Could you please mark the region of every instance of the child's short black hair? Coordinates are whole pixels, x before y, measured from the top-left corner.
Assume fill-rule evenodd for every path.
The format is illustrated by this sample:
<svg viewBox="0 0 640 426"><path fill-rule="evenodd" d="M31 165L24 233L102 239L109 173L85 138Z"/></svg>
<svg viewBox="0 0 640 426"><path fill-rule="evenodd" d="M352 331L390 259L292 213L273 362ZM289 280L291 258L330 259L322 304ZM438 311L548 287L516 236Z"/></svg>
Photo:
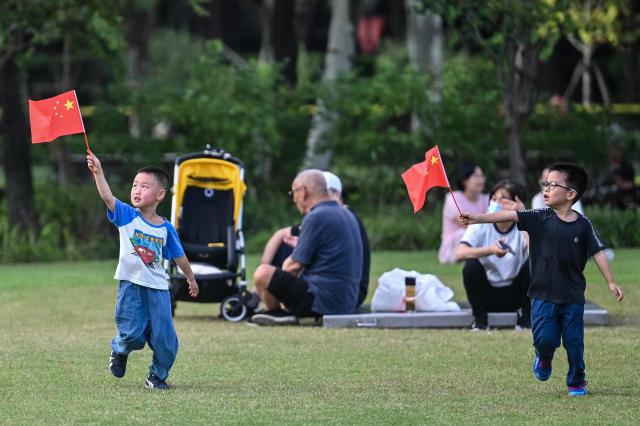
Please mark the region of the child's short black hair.
<svg viewBox="0 0 640 426"><path fill-rule="evenodd" d="M170 181L170 178L167 172L161 168L156 166L147 166L139 169L137 173L146 173L152 175L154 178L160 185L163 189L168 190L168 186Z"/></svg>
<svg viewBox="0 0 640 426"><path fill-rule="evenodd" d="M569 163L555 163L548 167L549 171L557 171L565 174L566 178L566 183L568 187L576 191L576 196L572 203L576 203L583 195L586 189L588 181L588 176L585 170L581 167L575 164Z"/></svg>
<svg viewBox="0 0 640 426"><path fill-rule="evenodd" d="M464 186L464 182L474 173L476 168L481 167L477 164L472 162L464 162L457 168L456 179L456 185L458 190L464 191L465 187Z"/></svg>

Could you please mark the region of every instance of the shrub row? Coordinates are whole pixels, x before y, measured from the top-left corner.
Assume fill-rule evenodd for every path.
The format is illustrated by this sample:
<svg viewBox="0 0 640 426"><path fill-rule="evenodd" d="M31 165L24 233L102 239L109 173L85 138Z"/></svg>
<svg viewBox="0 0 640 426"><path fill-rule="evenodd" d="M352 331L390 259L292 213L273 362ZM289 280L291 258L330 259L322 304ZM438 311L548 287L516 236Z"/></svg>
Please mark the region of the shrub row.
<svg viewBox="0 0 640 426"><path fill-rule="evenodd" d="M51 187L37 191L36 202L42 224L38 234L10 228L4 215L0 213L0 262L49 261L68 259L114 258L117 254L118 246L116 229L107 220L104 207L91 184L59 190ZM355 209L365 224L373 250L414 250L437 249L440 243L441 225L441 203L432 196L432 202L422 211L414 215L408 201L401 204L378 206L374 210L368 211ZM290 200L283 197L257 201L250 193L245 204L244 226L247 252L259 253L274 230L299 222L301 218ZM640 210L632 209L621 211L607 207L587 206L585 211L607 245L614 248L640 246ZM168 203L164 202L161 214L168 215ZM125 199L126 190L117 192Z"/></svg>

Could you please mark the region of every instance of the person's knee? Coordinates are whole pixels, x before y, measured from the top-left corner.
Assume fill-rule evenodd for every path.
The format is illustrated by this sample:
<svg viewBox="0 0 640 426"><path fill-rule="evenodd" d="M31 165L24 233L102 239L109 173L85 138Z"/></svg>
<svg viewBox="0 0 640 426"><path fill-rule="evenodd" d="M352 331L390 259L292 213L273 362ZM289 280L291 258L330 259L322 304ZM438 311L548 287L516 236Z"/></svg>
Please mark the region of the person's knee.
<svg viewBox="0 0 640 426"><path fill-rule="evenodd" d="M266 289L273 274L273 267L270 265L264 264L259 265L254 273L254 287L261 289Z"/></svg>
<svg viewBox="0 0 640 426"><path fill-rule="evenodd" d="M480 263L477 259L469 259L464 262L463 269L463 275L473 276L476 275L481 272L484 272L484 269Z"/></svg>
<svg viewBox="0 0 640 426"><path fill-rule="evenodd" d="M147 337L144 332L136 330L132 332L119 332L119 342L123 345L132 350L142 349L147 342Z"/></svg>
<svg viewBox="0 0 640 426"><path fill-rule="evenodd" d="M534 338L534 346L539 349L554 350L559 347L560 343L560 337L555 333L548 332L546 333L538 333Z"/></svg>
<svg viewBox="0 0 640 426"><path fill-rule="evenodd" d="M464 261L463 272L463 282L466 287L475 282L480 281L480 279L484 277L485 273L484 269L480 263L480 262L475 259Z"/></svg>

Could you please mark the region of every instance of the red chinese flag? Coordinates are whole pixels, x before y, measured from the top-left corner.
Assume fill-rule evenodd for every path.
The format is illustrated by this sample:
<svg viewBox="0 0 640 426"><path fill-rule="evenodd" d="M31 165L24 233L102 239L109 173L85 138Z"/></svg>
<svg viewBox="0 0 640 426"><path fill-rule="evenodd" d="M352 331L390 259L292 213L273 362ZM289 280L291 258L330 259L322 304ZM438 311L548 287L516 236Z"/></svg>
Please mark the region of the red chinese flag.
<svg viewBox="0 0 640 426"><path fill-rule="evenodd" d="M414 208L414 213L420 210L423 206L426 200L426 192L435 186L449 188L450 187L437 145L425 153L425 161L414 165L402 174L403 179L407 188L409 196Z"/></svg>
<svg viewBox="0 0 640 426"><path fill-rule="evenodd" d="M32 143L50 142L60 136L80 133L84 133L84 127L75 91L74 89L51 98L38 101L29 100L29 113L32 139Z"/></svg>

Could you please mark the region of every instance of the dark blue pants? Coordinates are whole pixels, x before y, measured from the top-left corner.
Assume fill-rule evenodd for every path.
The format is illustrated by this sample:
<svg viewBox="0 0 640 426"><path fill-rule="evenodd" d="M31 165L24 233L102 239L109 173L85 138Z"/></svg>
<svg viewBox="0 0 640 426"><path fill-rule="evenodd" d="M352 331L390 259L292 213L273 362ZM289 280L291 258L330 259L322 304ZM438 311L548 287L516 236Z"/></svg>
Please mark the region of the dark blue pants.
<svg viewBox="0 0 640 426"><path fill-rule="evenodd" d="M158 290L137 285L127 281L121 281L118 288L115 319L118 331L111 343L112 348L117 354L127 355L134 350L140 350L148 343L153 352L153 359L149 371L157 375L160 379L165 380L176 358L178 347L178 341L171 314L171 303L169 290Z"/></svg>
<svg viewBox="0 0 640 426"><path fill-rule="evenodd" d="M537 356L542 359L552 360L556 349L560 346L561 339L567 353L569 368L567 375L567 386L581 386L585 376L585 367L583 355L584 351L584 324L583 320L584 310L584 304L555 304L535 299L531 299L531 314L533 341Z"/></svg>

